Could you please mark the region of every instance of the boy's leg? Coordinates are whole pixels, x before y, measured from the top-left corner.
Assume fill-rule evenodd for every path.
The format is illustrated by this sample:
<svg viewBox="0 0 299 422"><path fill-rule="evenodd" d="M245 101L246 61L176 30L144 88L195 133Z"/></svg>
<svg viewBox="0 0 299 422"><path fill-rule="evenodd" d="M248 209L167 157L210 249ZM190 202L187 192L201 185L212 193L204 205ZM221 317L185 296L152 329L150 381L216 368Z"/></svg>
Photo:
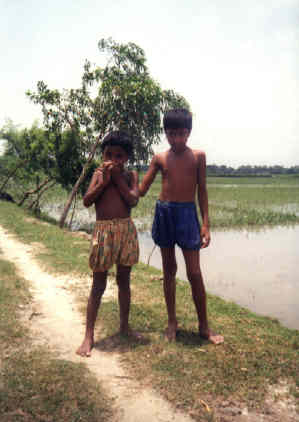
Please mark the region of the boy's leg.
<svg viewBox="0 0 299 422"><path fill-rule="evenodd" d="M130 287L130 279L131 267L118 264L117 267L117 274L116 278L118 287L118 298L119 302L120 322L120 333L127 335L129 334L129 316L131 296Z"/></svg>
<svg viewBox="0 0 299 422"><path fill-rule="evenodd" d="M85 336L83 341L80 347L78 348L76 353L82 356L90 356L92 348L94 344L94 327L98 311L101 301L102 296L105 290L107 281L107 271L103 272L99 272L93 273L93 282L88 301L87 309L86 322L86 327Z"/></svg>
<svg viewBox="0 0 299 422"><path fill-rule="evenodd" d="M164 283L164 292L165 300L167 308L168 316L168 327L166 333L168 340L171 341L175 340L177 330L176 307L176 282L175 278L177 269L177 265L175 255L175 248L173 247L167 248L161 247L161 251L163 267Z"/></svg>
<svg viewBox="0 0 299 422"><path fill-rule="evenodd" d="M192 250L182 249L185 261L186 266L187 276L191 286L193 299L196 309L198 317L199 325L199 330L200 336L211 341L211 342L215 344L223 343L223 337L215 333L209 328L208 324L207 313L206 294L201 271L200 266L200 255L198 250Z"/></svg>

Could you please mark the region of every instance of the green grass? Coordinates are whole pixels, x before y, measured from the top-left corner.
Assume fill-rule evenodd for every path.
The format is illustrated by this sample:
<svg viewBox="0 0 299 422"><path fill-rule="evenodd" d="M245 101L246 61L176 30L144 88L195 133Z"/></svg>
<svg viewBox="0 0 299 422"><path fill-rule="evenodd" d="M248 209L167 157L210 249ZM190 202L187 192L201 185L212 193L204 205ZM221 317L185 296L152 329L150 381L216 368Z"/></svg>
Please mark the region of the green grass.
<svg viewBox="0 0 299 422"><path fill-rule="evenodd" d="M120 341L113 346L123 352L123 357L129 370L141 381L151 382L159 392L182 408L193 409L198 406L197 411L201 414L202 410L196 398L200 397L212 407L214 401L227 400L245 403L250 407L263 406L263 401L269 384L276 383L282 378L295 382L299 388L299 367L298 363L299 339L299 332L282 327L276 320L259 316L234 304L209 295L208 300L211 325L225 336L225 343L217 348L200 339L197 332L197 319L189 287L186 283L179 281L177 287L177 311L180 327L176 344L169 344L164 339L164 330L167 323L167 316L163 298L163 291L160 278L161 273L141 264L133 271L133 303L131 317L133 327L140 330L144 334L145 342L129 347ZM104 344L106 336L113 336L118 326L118 307L116 302L104 303L101 317L104 321L105 333L97 332Z"/></svg>
<svg viewBox="0 0 299 422"><path fill-rule="evenodd" d="M263 409L268 386L284 379L292 386L292 394L298 398L299 380L299 331L287 329L273 319L257 315L243 308L214 296L208 295L208 307L211 326L225 336L225 344L216 347L200 339L197 333L197 320L188 284L178 280L177 293L177 310L180 328L176 344L170 344L165 341L163 333L167 322L160 271L139 263L132 272L132 303L130 321L133 329L141 331L144 337L143 341L130 341L117 335L119 324L118 304L113 300L103 303L100 312L101 330L97 323L96 330L97 349L109 351L119 351L124 366L142 385L151 385L176 406L191 413L196 420L214 420L212 415L202 403L206 403L216 413L224 399L237 406L247 406L251 409ZM46 249L41 248L37 256L48 271L73 272L86 277L90 274L87 264L88 242L77 237L66 230L62 231L55 225L44 225L42 221L32 219L21 209L11 204L1 203L0 212L0 223L19 236L25 242L40 242L45 245ZM74 291L83 313L85 313L88 292L78 285Z"/></svg>
<svg viewBox="0 0 299 422"><path fill-rule="evenodd" d="M0 335L1 339L0 358L0 422L40 422L44 421L51 422L61 421L104 422L111 420L112 412L112 406L111 401L84 364L73 363L60 359L56 353L48 350L47 346L37 346L33 344L32 334L23 320L32 299L29 290L28 283L17 275L14 265L0 258ZM19 223L22 221L20 212L13 212ZM7 219L7 224L13 220ZM3 209L1 201L1 214ZM22 227L27 227L25 222Z"/></svg>

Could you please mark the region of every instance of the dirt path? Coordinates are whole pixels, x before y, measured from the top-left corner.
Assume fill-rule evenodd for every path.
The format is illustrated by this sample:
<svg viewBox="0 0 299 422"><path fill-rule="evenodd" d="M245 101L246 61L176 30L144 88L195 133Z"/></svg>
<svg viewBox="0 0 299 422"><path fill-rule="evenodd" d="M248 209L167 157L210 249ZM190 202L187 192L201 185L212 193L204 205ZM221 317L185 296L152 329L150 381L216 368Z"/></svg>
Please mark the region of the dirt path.
<svg viewBox="0 0 299 422"><path fill-rule="evenodd" d="M113 422L193 422L189 416L176 410L167 402L150 389L141 388L136 381L128 376L120 364L120 356L114 352L106 352L93 349L92 357L84 359L76 355L75 351L83 338L84 328L84 319L77 309L69 288L71 284L78 282L82 285L82 280L75 280L71 277L63 276L52 276L41 269L34 257L34 251L43 245L27 245L22 243L2 227L0 225L0 251L6 260L12 261L16 265L18 273L30 282L33 299L33 304L27 319L31 323L31 328L36 334L37 341L48 345L60 353L61 358L75 362L84 362L106 389L109 396L114 398L116 416ZM217 409L225 416L220 420L238 422L299 422L299 418L294 400L289 397L289 386L283 383L270 390L267 402L270 410L269 414L248 413L247 409L231 408ZM109 298L117 292L111 287L106 289L103 300Z"/></svg>
<svg viewBox="0 0 299 422"><path fill-rule="evenodd" d="M20 275L31 282L31 291L34 298L30 321L32 330L37 331L37 338L41 337L52 347L59 352L61 358L75 362L85 362L88 368L92 371L107 390L109 396L114 398L117 422L151 422L155 421L164 422L191 422L190 418L172 408L169 403L160 397L153 391L149 389L140 389L139 385L125 373L119 362L119 357L117 353L99 351L94 349L91 357L84 359L75 354L75 350L82 341L84 330L84 320L77 310L72 296L68 290L68 285L75 281L69 277L65 276L54 277L43 271L34 259L34 246L24 244L17 240L8 232L0 226L0 249L5 259L11 261L15 264ZM108 295L115 294L113 290L107 289L103 298Z"/></svg>

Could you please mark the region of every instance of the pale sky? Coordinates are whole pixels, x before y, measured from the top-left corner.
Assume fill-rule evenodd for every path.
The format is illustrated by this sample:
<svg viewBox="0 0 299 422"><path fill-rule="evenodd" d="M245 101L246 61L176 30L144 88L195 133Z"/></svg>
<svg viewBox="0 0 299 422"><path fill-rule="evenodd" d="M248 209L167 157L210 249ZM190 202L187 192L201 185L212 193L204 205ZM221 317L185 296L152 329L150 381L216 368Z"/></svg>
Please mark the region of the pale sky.
<svg viewBox="0 0 299 422"><path fill-rule="evenodd" d="M144 49L151 76L165 89L173 89L185 97L190 104L194 116L193 129L189 142L190 147L206 150L208 164L223 164L236 167L243 164L299 166L299 0L158 0L147 1L139 0L50 0L0 0L0 30L1 64L0 93L0 127L8 117L21 126L30 126L36 118L42 121L39 107L31 104L25 95L25 90L35 90L37 81L44 80L50 88L74 88L79 86L85 59L100 65L104 61L97 48L98 39L111 37L118 42L134 42ZM157 149L162 150L168 146L165 141Z"/></svg>

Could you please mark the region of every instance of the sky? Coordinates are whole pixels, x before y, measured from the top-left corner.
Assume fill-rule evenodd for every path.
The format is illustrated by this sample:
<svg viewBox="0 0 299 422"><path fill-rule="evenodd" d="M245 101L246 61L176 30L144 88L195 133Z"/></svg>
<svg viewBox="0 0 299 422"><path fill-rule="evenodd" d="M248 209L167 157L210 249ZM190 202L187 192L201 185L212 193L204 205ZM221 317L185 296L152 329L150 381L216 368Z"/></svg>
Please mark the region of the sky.
<svg viewBox="0 0 299 422"><path fill-rule="evenodd" d="M99 65L104 64L104 58L99 52L97 45L100 39L111 37L118 42L133 42L139 45L145 52L150 73L163 89L171 89L184 96L189 103L193 114L193 128L189 141L189 147L204 150L207 156L207 163L237 167L241 165L282 165L287 167L299 164L299 0L162 0L145 1L141 0L43 0L0 0L0 46L1 50L0 107L0 128L9 119L23 127L29 127L37 118L42 124L42 117L39 106L32 104L25 95L26 90L35 90L38 81L43 80L49 87L58 89L79 87L85 59ZM155 150L160 151L168 148L165 138Z"/></svg>

